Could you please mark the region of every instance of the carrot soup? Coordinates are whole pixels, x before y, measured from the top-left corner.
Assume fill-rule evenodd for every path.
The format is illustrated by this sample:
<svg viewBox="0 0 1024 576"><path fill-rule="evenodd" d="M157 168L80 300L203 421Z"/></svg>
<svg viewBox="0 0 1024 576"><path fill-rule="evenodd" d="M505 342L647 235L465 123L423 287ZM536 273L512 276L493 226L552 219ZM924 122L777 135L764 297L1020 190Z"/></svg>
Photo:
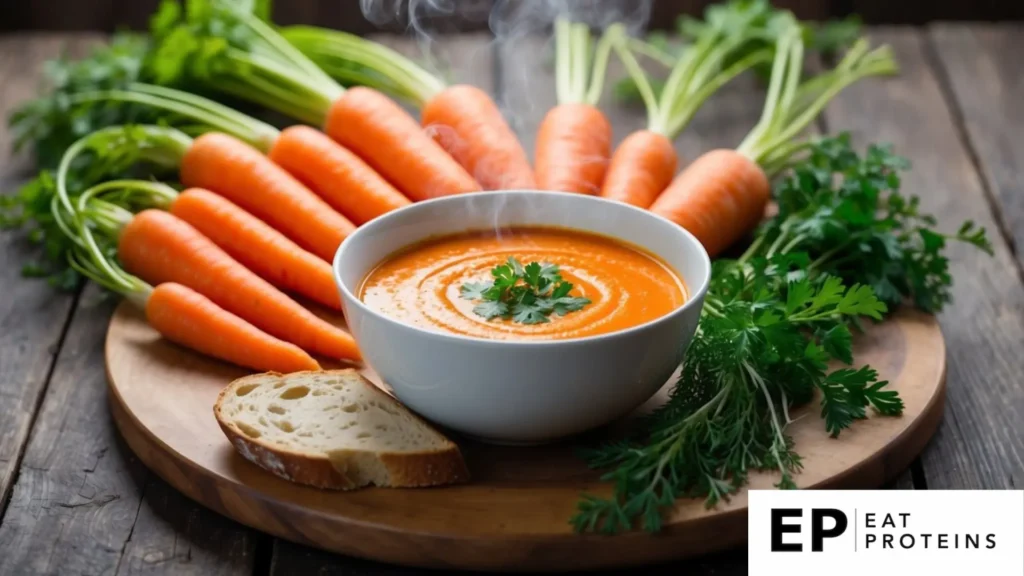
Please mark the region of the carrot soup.
<svg viewBox="0 0 1024 576"><path fill-rule="evenodd" d="M659 258L639 248L608 237L566 228L519 227L505 230L474 231L429 239L393 254L376 266L364 279L357 294L367 306L401 322L444 333L498 340L558 340L586 337L623 330L659 318L682 306L688 297L682 277Z"/></svg>

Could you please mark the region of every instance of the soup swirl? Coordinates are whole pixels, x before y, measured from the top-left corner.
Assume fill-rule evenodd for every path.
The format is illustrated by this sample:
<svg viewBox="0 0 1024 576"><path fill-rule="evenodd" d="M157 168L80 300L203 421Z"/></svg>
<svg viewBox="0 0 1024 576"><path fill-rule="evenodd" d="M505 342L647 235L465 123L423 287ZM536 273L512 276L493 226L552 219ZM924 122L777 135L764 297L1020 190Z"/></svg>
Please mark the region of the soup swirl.
<svg viewBox="0 0 1024 576"><path fill-rule="evenodd" d="M686 287L677 273L655 256L615 239L575 230L525 227L498 231L475 231L431 239L405 249L387 258L369 273L360 286L359 297L370 308L402 322L440 332L487 339L514 340L558 340L578 338L620 331L658 318L681 306L687 298ZM463 297L461 291L463 285L493 281L491 270L507 262L510 256L524 264L532 262L557 265L563 281L572 283L571 296L590 300L583 308L562 314L552 313L544 323L521 323L509 317L486 318L475 312L476 302Z"/></svg>

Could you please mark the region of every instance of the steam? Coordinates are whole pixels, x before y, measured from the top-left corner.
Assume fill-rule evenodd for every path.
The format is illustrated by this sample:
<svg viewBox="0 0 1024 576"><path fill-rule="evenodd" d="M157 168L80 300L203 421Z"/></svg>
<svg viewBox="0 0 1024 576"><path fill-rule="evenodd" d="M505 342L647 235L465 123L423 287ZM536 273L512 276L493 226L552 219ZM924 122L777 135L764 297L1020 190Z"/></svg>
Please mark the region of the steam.
<svg viewBox="0 0 1024 576"><path fill-rule="evenodd" d="M450 63L442 54L438 54L438 40L441 35L455 33L460 28L478 28L480 24L487 23L494 36L493 43L485 49L510 50L515 51L517 44L528 40L531 36L549 38L552 26L557 17L564 15L576 21L588 24L598 32L617 21L623 23L631 33L638 33L644 29L650 16L652 0L359 0L362 13L367 20L379 27L402 29L416 38L432 71L446 77L451 71ZM526 79L537 74L536 63L528 58L502 58L504 83Z"/></svg>

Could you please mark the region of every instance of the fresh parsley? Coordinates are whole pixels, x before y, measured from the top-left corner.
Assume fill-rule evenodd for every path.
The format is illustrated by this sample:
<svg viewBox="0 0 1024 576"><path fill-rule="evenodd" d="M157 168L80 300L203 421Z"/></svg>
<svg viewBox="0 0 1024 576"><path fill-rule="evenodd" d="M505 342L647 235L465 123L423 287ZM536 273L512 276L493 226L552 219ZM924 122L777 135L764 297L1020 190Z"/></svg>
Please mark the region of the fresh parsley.
<svg viewBox="0 0 1024 576"><path fill-rule="evenodd" d="M480 301L473 309L474 313L488 320L502 318L523 324L537 324L549 322L551 313L561 316L581 309L592 302L588 298L570 296L575 285L562 279L558 265L532 262L524 266L514 257L509 257L506 262L493 268L491 272L493 279L488 282L470 282L461 286L460 295L463 299Z"/></svg>
<svg viewBox="0 0 1024 576"><path fill-rule="evenodd" d="M760 226L749 249L736 260L716 260L697 333L687 352L679 378L667 402L642 422L633 436L583 453L591 467L605 470L603 479L614 484L612 497L583 496L572 522L577 531L619 532L640 525L651 532L661 529L663 512L679 497L701 497L711 507L745 485L750 469L779 471L778 488L796 488L793 477L801 468L801 459L786 431L792 407L817 400L826 433L834 437L872 410L879 415L899 415L904 408L898 394L870 366L829 369L830 360L849 365L854 361L851 327L857 329L861 318L878 320L906 301L928 312L938 312L950 299L951 278L944 249L949 241L960 241L991 253L991 246L983 230L968 221L954 235L935 232L936 219L920 212L918 198L900 193L900 174L909 164L885 146L870 146L863 156L852 149L848 134L812 143L804 160L789 170L774 188L780 212Z"/></svg>

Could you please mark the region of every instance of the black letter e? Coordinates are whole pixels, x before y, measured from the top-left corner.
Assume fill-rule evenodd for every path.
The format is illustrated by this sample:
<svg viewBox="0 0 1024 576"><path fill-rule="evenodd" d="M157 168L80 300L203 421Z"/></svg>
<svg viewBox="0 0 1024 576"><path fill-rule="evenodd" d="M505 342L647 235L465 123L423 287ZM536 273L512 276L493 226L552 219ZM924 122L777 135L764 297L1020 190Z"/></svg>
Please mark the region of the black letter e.
<svg viewBox="0 0 1024 576"><path fill-rule="evenodd" d="M802 528L798 525L782 523L784 518L798 518L802 517L802 509L772 509L771 514L771 552L802 552L802 544L798 543L784 543L782 540L784 533L799 533Z"/></svg>

